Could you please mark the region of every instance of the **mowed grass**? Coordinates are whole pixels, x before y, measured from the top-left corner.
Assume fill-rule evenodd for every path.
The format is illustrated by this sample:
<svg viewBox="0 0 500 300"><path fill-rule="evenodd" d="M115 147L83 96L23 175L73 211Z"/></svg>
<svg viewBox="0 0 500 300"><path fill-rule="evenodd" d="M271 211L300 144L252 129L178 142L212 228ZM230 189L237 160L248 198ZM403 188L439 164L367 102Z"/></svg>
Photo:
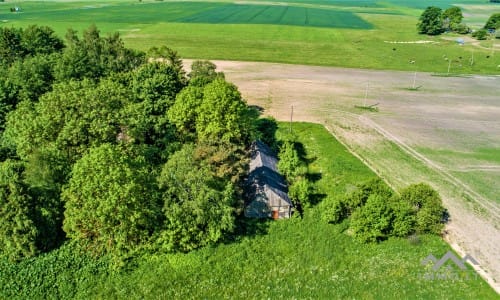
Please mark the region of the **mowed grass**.
<svg viewBox="0 0 500 300"><path fill-rule="evenodd" d="M418 151L436 161L446 168L451 174L478 193L490 200L495 202L500 203L500 174L500 148L478 148L468 152L464 152L449 150L436 150L423 147L419 147Z"/></svg>
<svg viewBox="0 0 500 300"><path fill-rule="evenodd" d="M345 1L292 1L275 5L257 1L251 4L236 4L229 1L213 2L137 1L94 1L73 2L53 1L18 1L24 12L17 14L8 13L9 3L0 3L0 20L5 21L0 26L26 26L30 24L48 25L54 28L61 37L69 27L81 31L95 23L104 35L116 31L121 33L127 46L142 50L155 46L166 45L178 51L183 58L281 62L286 63L380 69L413 70L442 73L447 72L448 63L442 57L453 59L451 73L500 74L500 55L488 49L470 45L460 46L453 41L455 37L449 40L417 34L415 25L422 10L407 2ZM444 0L437 4L444 7L450 6L452 1ZM471 67L467 60L474 51L474 63ZM413 43L424 39L435 43L422 44ZM479 3L480 0L464 0L463 3Z"/></svg>
<svg viewBox="0 0 500 300"><path fill-rule="evenodd" d="M431 279L428 268L421 265L421 260L431 253L440 258L451 248L437 236L420 236L420 242L412 243L405 239L393 239L377 244L360 244L345 233L345 224L336 225L328 224L320 219L322 203L306 211L304 218L258 223L259 230L249 230L247 234L236 236L225 243L184 254L162 254L146 255L133 259L129 267L111 272L106 269L107 261L98 262L71 256L71 248L66 247L43 256L17 265L1 260L0 298L19 299L47 298L106 299L211 299L217 298L248 299L429 299L495 299L496 293L470 269L463 271L452 269L451 274L457 271L458 278ZM320 125L308 123L293 123L292 130L304 147L309 163L309 170L318 180L315 184L318 192L334 197L343 195L345 190L360 182L377 177L374 173L353 156ZM289 123L281 123L277 134L278 138L288 135ZM70 272L68 268L77 267L78 271Z"/></svg>

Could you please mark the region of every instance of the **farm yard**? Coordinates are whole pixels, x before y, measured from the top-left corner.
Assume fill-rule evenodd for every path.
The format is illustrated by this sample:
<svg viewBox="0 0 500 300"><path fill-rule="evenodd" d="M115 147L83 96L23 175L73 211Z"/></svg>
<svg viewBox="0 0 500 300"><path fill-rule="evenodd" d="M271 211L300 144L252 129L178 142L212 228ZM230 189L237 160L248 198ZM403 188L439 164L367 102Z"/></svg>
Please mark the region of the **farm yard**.
<svg viewBox="0 0 500 300"><path fill-rule="evenodd" d="M134 298L301 298L316 299L337 298L495 299L500 291L500 118L500 41L492 36L483 41L451 32L436 36L418 35L415 22L429 4L445 8L456 5L463 9L466 25L479 30L493 11L500 11L500 5L478 0L379 1L375 0L194 1L8 0L0 3L0 28L27 27L32 24L49 26L62 38L70 27L82 33L94 23L103 37L118 31L122 40L108 40L117 49L128 47L136 51L111 52L101 63L118 53L140 60L140 52L167 45L181 56L186 72L196 59L211 59L240 92L246 103L233 90L232 99L278 120L275 145L279 149L293 138L301 151L303 177L311 181L308 190L317 200L285 222L235 220L233 230L223 236L200 225L194 230L181 227L193 220L167 222L171 216L183 217L207 208L173 205L180 193L172 183L176 176L214 186L206 195L229 195L219 191L223 181L217 185L205 178L214 171L194 162L215 149L200 143L202 130L214 127L175 123L176 131L158 133L186 116L170 112L177 102L187 101L189 118L203 110L190 103L201 94L189 94L190 81L202 86L197 92L215 95L216 88L205 89L209 84L186 77L179 60L168 61L179 68L163 70L151 61L124 74L106 73L113 63L101 67L95 84L83 79L81 98L68 101L56 93L76 87L80 76L46 91L50 96L41 102L67 105L67 136L42 150L30 150L30 126L49 123L55 118L36 116L56 110L38 103L28 105L4 106L15 115L8 119L6 144L2 139L0 153L6 157L17 151L28 157L17 165L1 162L0 181L12 169L28 177L17 179L39 191L59 180L67 198L83 189L93 197L96 188L79 189L80 184L94 183L101 190L101 178L87 179L86 169L96 161L109 159L118 172L152 184L151 195L129 199L159 199L150 212L162 212L155 220L146 217L151 240L117 259L111 252L98 258L76 239L93 234L64 235L58 245L16 262L0 256L0 298ZM424 233L381 239L374 243L363 243L355 238L350 218L335 224L324 216L332 213L330 205L359 189L361 183L380 178L395 192L395 199L410 184L425 182L440 193L449 218L441 236ZM430 266L422 266L422 259L431 253L440 257L453 248L458 258L471 254L479 263L456 273L449 265L444 278L428 278ZM121 122L129 122L139 147L128 152L100 146L99 134L104 134L111 143L131 142ZM61 78L73 74L64 67L84 60L77 59L66 65L53 56L54 64L34 60ZM149 85L175 81L164 90L170 92L160 105L145 103L158 96ZM120 94L95 113L85 100L113 94L115 88ZM73 158L83 179L69 188L68 177L53 175L73 168ZM246 143L245 133L236 138L237 148L221 148L209 159L217 160ZM108 117L92 129L96 140L85 140L86 121ZM176 72L172 77L152 83L144 78L158 72ZM176 238L193 231L207 244L191 246L189 239ZM16 62L6 74L17 76L30 69ZM240 116L242 121L229 134L257 125ZM96 154L85 161L71 144ZM49 153L50 164L59 164L53 173L40 160ZM19 83L0 85L0 97L10 97L11 93L1 93ZM219 77L215 82L228 92L234 87ZM41 130L33 141L44 143L49 137ZM216 172L242 172L236 164L225 170L221 166ZM202 222L230 220L204 214ZM38 122L26 122L16 117L23 112ZM72 45L67 57L84 53ZM195 118L196 122L211 122L218 117ZM124 163L123 157L136 155L137 161ZM75 157L56 160L61 152ZM177 243L187 242L187 248L175 248ZM60 210L68 205L57 201ZM76 209L73 217L86 210ZM102 131L100 125L113 124ZM91 40L100 34L81 38ZM154 110L162 111L151 119Z"/></svg>

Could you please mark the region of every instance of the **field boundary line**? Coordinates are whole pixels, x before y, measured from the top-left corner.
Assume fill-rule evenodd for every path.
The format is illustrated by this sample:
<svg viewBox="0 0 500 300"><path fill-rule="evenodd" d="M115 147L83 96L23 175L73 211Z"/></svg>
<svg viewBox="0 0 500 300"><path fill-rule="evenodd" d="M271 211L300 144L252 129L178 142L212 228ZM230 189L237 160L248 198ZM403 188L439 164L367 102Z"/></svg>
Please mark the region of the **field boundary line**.
<svg viewBox="0 0 500 300"><path fill-rule="evenodd" d="M357 116L361 122L372 128L391 141L398 145L401 149L414 158L420 161L443 176L452 184L456 187L461 188L468 197L475 199L474 203L477 203L490 213L497 223L500 221L500 208L496 205L473 190L467 185L455 177L431 160L424 156L392 134L388 132L375 122L373 120L361 115Z"/></svg>

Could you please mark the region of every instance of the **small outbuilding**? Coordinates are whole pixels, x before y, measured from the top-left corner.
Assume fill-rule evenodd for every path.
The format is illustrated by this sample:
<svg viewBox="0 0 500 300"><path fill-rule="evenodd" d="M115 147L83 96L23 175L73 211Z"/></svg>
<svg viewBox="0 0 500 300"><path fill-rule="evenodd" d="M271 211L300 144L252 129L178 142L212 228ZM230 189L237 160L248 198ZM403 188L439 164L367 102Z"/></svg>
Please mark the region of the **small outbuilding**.
<svg viewBox="0 0 500 300"><path fill-rule="evenodd" d="M293 210L293 205L287 193L288 189L285 179L280 175L277 169L278 160L271 149L261 141L257 141L252 144L249 174L247 181L247 199L244 212L246 217L261 218L271 218L275 219L290 218Z"/></svg>

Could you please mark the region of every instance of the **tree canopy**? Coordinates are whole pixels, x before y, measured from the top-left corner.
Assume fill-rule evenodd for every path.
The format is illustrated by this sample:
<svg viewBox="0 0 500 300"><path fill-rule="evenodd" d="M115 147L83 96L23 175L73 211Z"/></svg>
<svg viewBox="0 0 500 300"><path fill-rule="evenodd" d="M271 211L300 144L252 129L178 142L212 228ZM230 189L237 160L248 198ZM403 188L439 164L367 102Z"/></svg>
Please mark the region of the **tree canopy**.
<svg viewBox="0 0 500 300"><path fill-rule="evenodd" d="M495 30L500 28L500 13L495 13L491 15L487 21L484 27L484 29L490 29Z"/></svg>
<svg viewBox="0 0 500 300"><path fill-rule="evenodd" d="M0 28L0 209L0 255L16 260L50 250L69 240L95 254L110 254L119 257L140 249L153 249L165 251L189 251L221 240L234 229L236 215L241 211L243 178L248 163L247 154L251 139L255 136L255 113L248 107L235 86L225 81L223 74L216 71L216 65L207 61L196 61L191 72L187 76L178 53L165 46L151 49L149 55L126 48L118 33L102 37L97 27L91 26L80 35L69 29L64 42L55 36L51 28L31 26L25 29Z"/></svg>
<svg viewBox="0 0 500 300"><path fill-rule="evenodd" d="M443 33L442 9L435 6L428 6L424 11L420 17L417 25L419 33L424 34L433 35L437 35Z"/></svg>

